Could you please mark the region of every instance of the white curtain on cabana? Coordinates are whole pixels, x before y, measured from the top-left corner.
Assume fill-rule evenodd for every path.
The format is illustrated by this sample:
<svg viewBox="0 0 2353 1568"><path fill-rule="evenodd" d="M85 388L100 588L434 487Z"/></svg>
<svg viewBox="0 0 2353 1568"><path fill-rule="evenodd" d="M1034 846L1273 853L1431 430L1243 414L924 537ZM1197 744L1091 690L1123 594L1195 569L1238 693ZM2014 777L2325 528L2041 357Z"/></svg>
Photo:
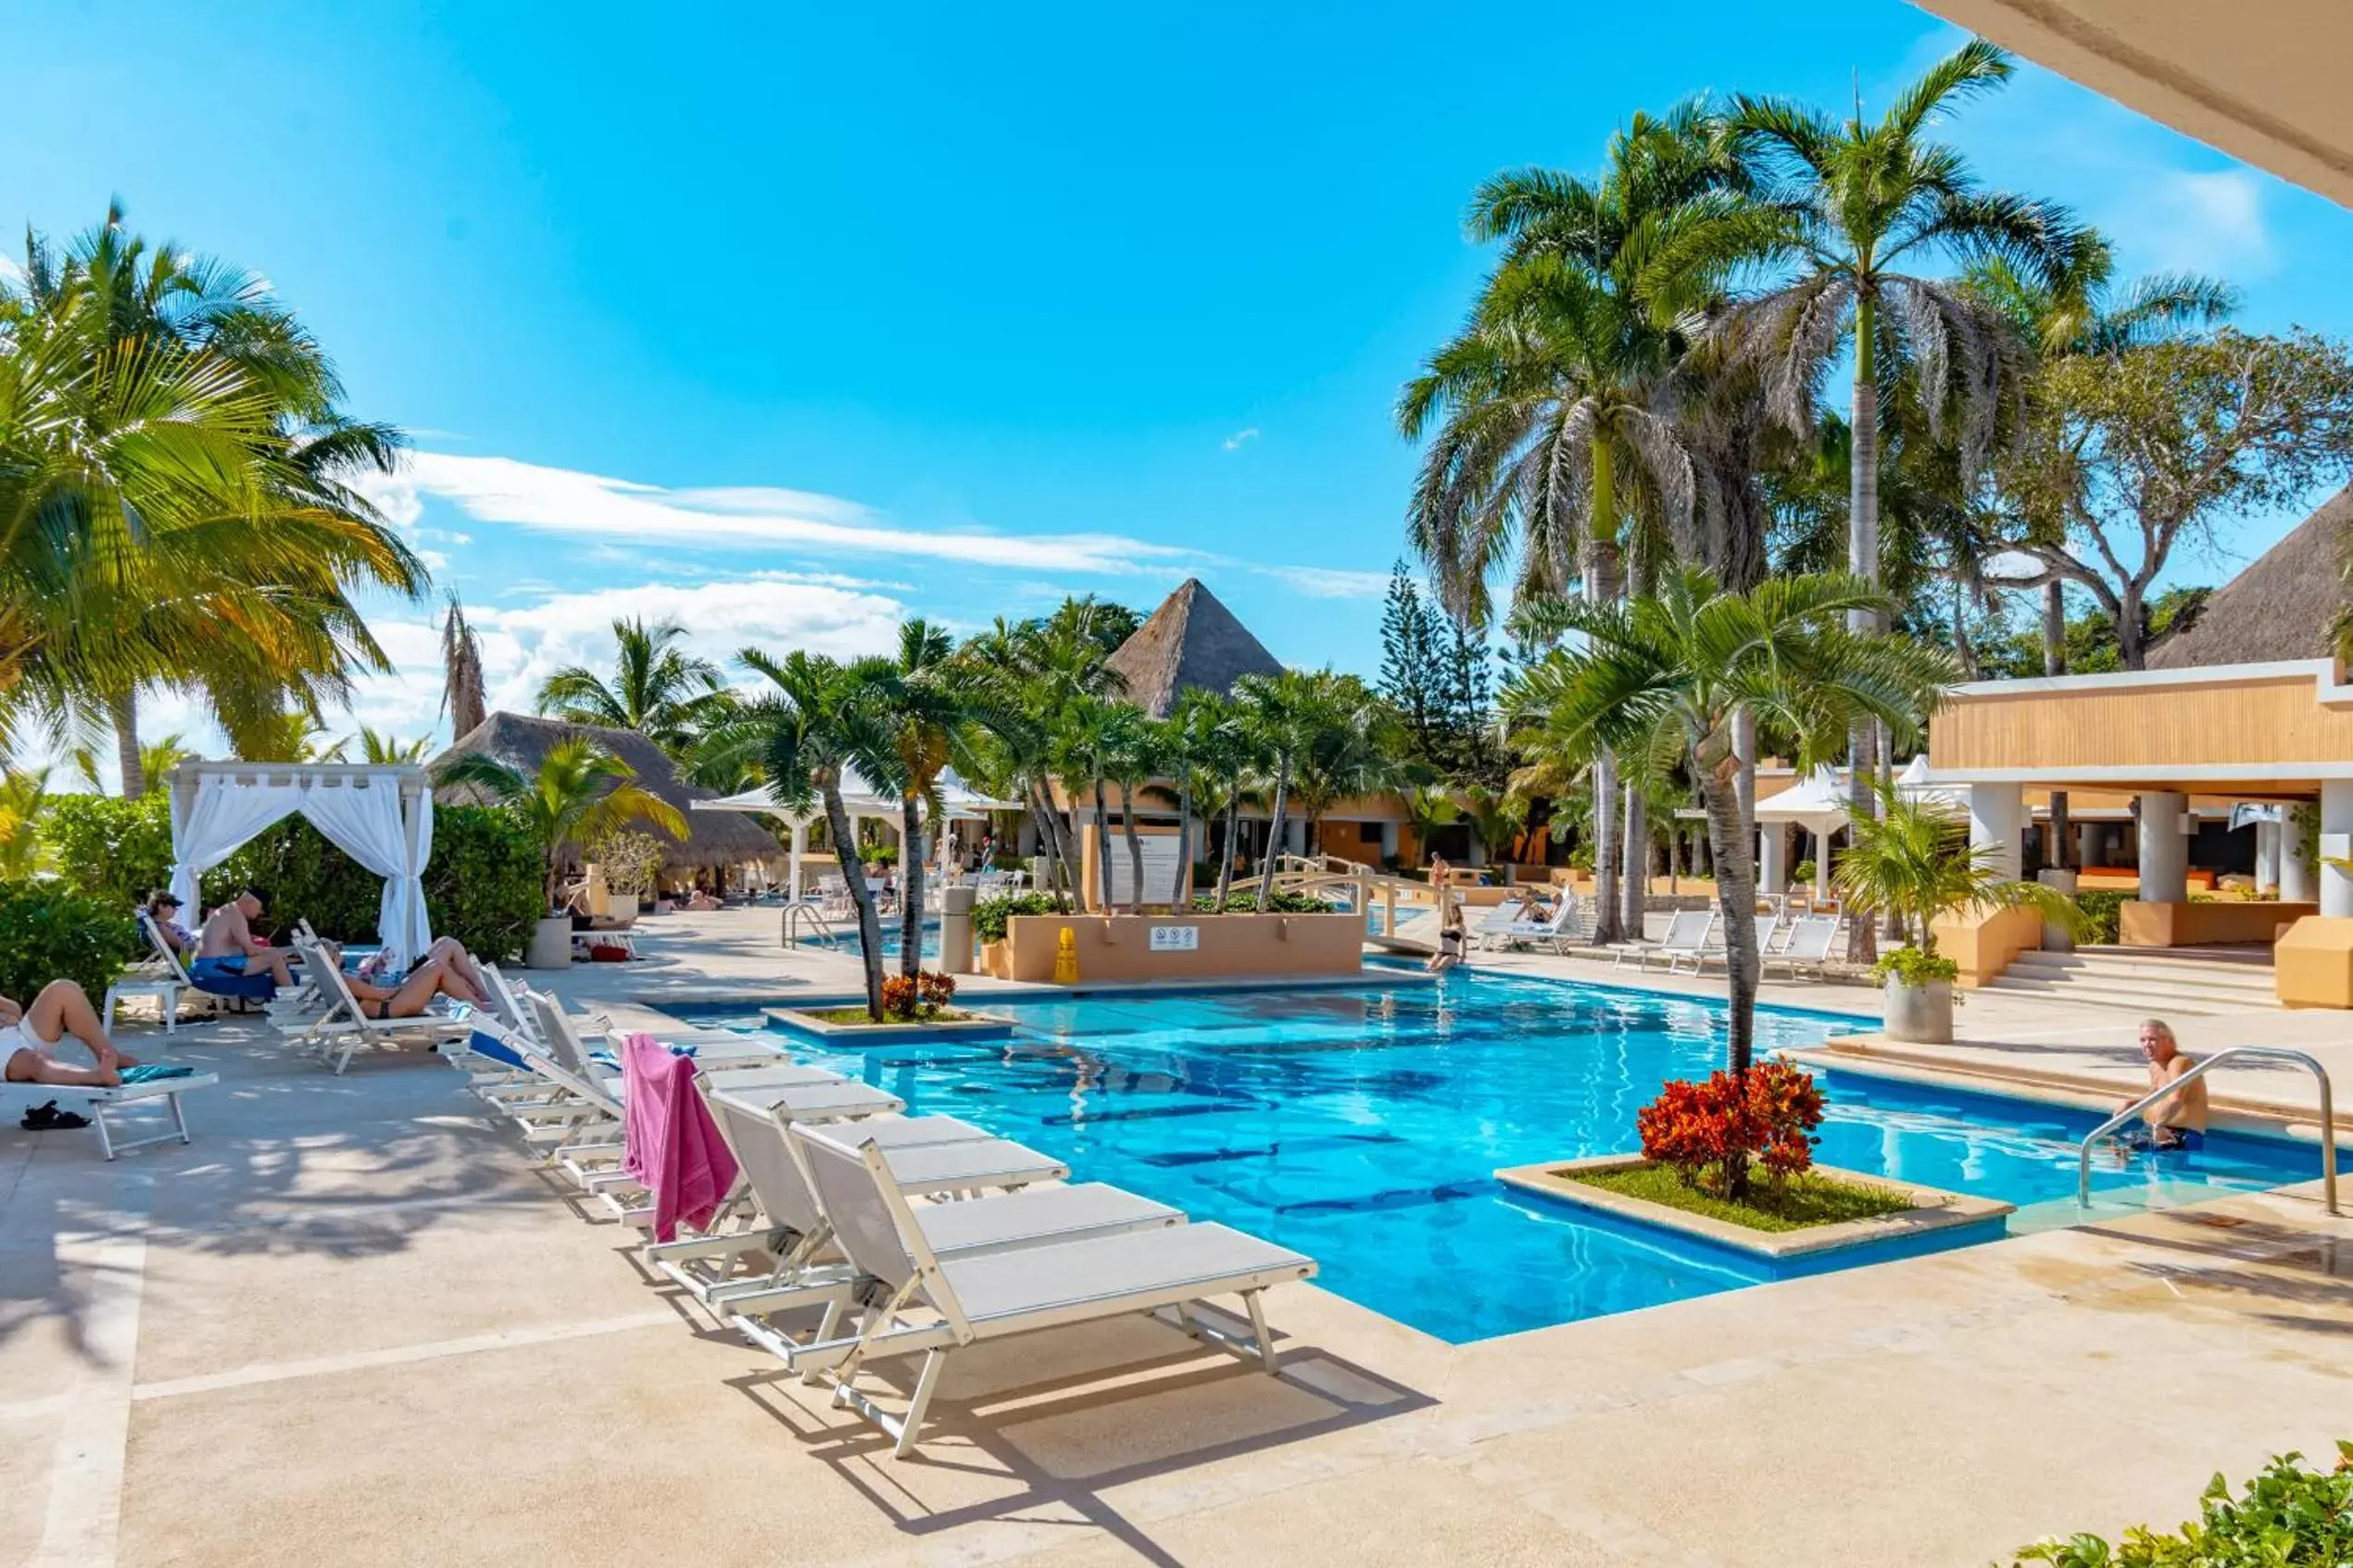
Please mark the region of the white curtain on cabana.
<svg viewBox="0 0 2353 1568"><path fill-rule="evenodd" d="M432 797L429 790L413 791L414 809L404 813L404 789L396 776L322 777L296 768L278 771L258 764L252 774L208 773L199 775L184 815L174 812L175 863L171 886L185 909L199 909L199 878L270 826L296 812L306 817L334 846L384 882L380 907L379 938L396 964L406 964L423 952L433 940L421 876L432 849Z"/></svg>
<svg viewBox="0 0 2353 1568"><path fill-rule="evenodd" d="M409 830L400 809L400 789L386 780L366 787L314 781L304 788L300 809L325 837L367 870L385 879L380 908L380 938L400 964L408 962L432 944L420 872L430 857L432 800L429 794L421 795L415 815L421 845L412 856Z"/></svg>

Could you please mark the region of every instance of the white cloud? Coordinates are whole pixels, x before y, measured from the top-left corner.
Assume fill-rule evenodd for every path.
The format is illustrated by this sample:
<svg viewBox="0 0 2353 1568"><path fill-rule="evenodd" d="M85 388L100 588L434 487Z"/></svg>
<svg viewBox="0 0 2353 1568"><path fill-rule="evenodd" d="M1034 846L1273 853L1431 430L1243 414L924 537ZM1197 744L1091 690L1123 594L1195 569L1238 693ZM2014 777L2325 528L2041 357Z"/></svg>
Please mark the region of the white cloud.
<svg viewBox="0 0 2353 1568"><path fill-rule="evenodd" d="M1096 574L1128 574L1198 557L1198 552L1112 534L1018 535L975 531L919 530L896 526L868 508L840 498L767 487L676 490L506 458L420 452L410 454L401 473L371 487L380 505L397 521L423 495L444 499L479 521L581 536L605 546L656 545L667 549L703 547L765 549L790 547L1017 569L1049 568Z"/></svg>
<svg viewBox="0 0 2353 1568"><path fill-rule="evenodd" d="M1223 449L1229 452L1237 450L1244 445L1259 438L1261 432L1258 427L1248 427L1229 435L1223 443Z"/></svg>
<svg viewBox="0 0 2353 1568"><path fill-rule="evenodd" d="M2141 246L2155 267L2242 277L2271 271L2276 258L2263 207L2261 181L2250 170L2235 169L2203 173L2169 169L2147 189L2142 217Z"/></svg>
<svg viewBox="0 0 2353 1568"><path fill-rule="evenodd" d="M1385 596L1390 579L1388 573L1353 570L1290 566L1252 567L1255 571L1282 581L1302 594L1321 598L1377 598Z"/></svg>

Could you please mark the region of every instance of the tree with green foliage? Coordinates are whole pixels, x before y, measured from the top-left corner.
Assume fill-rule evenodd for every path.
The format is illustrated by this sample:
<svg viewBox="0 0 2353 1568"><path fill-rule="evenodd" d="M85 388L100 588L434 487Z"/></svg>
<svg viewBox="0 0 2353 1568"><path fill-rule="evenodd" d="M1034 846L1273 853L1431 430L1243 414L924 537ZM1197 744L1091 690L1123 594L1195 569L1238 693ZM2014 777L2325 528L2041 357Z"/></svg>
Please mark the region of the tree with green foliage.
<svg viewBox="0 0 2353 1568"><path fill-rule="evenodd" d="M685 756L696 735L712 722L725 697L718 666L682 648L685 628L672 621L649 626L643 619L620 618L613 621L614 672L610 682L586 666L567 666L546 678L535 698L538 712L573 723L625 730L644 734L673 758Z"/></svg>
<svg viewBox="0 0 2353 1568"><path fill-rule="evenodd" d="M527 771L483 752L463 752L443 763L434 781L437 787L472 786L496 803L509 807L543 852L546 909L556 909L562 853L567 846L581 846L636 822L647 822L683 840L690 831L682 814L665 800L637 784L631 765L584 736L573 735L550 746L535 770Z"/></svg>

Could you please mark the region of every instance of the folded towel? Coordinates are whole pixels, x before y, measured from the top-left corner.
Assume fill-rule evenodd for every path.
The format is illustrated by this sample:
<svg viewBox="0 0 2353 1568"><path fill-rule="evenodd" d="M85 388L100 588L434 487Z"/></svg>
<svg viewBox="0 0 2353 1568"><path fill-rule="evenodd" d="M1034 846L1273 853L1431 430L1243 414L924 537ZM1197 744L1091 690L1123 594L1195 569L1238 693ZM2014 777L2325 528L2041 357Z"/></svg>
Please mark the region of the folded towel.
<svg viewBox="0 0 2353 1568"><path fill-rule="evenodd" d="M120 1075L123 1085L127 1085L182 1077L193 1076L195 1069L184 1066L156 1064L142 1064L122 1070Z"/></svg>

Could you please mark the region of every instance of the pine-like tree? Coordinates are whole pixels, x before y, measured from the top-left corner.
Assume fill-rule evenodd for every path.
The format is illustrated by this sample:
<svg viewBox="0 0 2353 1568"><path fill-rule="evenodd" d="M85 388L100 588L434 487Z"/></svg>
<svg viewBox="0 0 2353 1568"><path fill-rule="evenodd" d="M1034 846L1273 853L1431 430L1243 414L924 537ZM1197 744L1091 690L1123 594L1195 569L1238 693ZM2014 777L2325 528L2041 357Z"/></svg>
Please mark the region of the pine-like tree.
<svg viewBox="0 0 2353 1568"><path fill-rule="evenodd" d="M1386 599L1381 625L1382 662L1378 688L1404 720L1413 761L1441 765L1450 696L1440 619L1424 600L1403 561L1395 566Z"/></svg>

